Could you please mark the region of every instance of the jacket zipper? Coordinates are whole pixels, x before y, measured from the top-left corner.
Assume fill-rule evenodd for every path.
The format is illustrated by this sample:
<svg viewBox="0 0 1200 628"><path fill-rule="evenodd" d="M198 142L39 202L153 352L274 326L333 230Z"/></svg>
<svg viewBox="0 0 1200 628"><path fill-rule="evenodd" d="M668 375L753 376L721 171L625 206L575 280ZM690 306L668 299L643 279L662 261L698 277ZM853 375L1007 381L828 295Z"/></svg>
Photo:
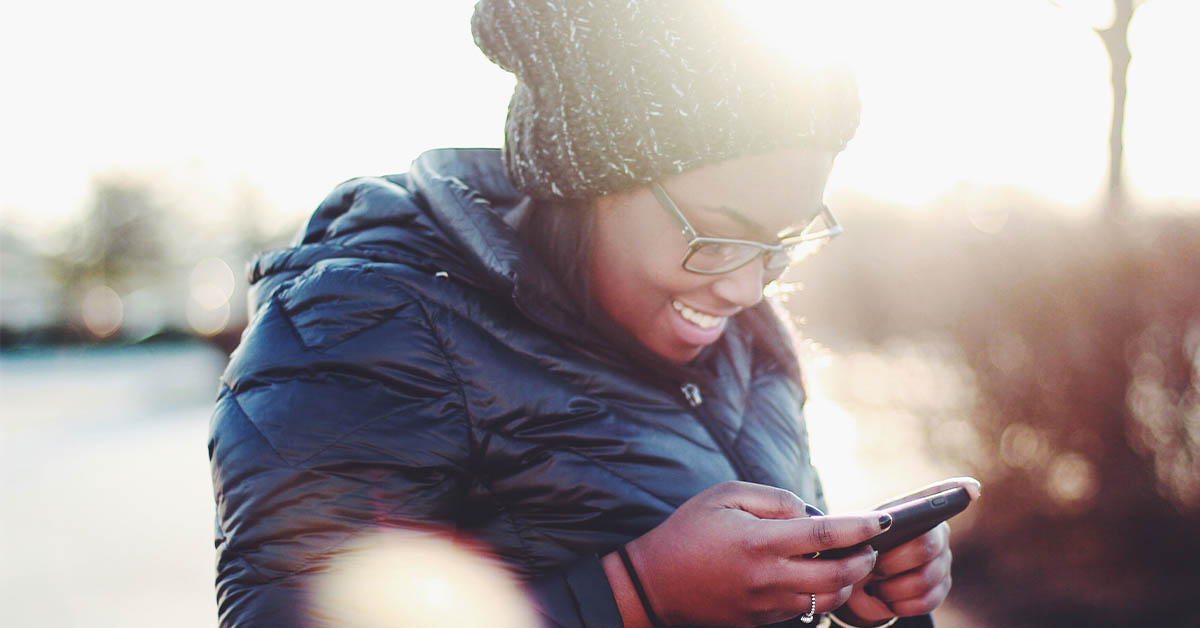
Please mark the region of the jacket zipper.
<svg viewBox="0 0 1200 628"><path fill-rule="evenodd" d="M704 428L733 467L738 480L749 482L755 481L749 473L740 457L736 455L732 445L726 438L714 418L703 403L703 398L699 386L691 382L686 382L679 387L684 399L693 410L702 427Z"/></svg>

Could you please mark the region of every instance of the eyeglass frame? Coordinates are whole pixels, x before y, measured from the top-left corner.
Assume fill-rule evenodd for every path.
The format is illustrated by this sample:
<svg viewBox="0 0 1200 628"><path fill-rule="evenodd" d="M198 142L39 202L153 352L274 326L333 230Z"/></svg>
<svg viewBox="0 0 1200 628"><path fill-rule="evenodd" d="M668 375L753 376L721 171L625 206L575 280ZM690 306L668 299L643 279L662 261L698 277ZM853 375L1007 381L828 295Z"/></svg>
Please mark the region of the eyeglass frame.
<svg viewBox="0 0 1200 628"><path fill-rule="evenodd" d="M681 233L688 242L688 249L681 261L681 267L688 272L704 275L719 275L734 272L762 256L765 271L781 273L801 259L793 263L788 255L789 263L779 268L771 268L767 264L770 255L786 251L789 247L800 243L831 239L842 233L843 229L836 219L827 205L822 204L821 209L810 220L805 229L817 219L822 218L828 222L828 229L810 235L802 233L781 239L779 244L772 245L750 240L700 236L690 224L680 209L658 182L652 181L650 185L651 190L661 207L676 218L682 228ZM720 270L701 270L687 267L687 263L700 247L706 244L744 245L760 249L760 252L734 267Z"/></svg>

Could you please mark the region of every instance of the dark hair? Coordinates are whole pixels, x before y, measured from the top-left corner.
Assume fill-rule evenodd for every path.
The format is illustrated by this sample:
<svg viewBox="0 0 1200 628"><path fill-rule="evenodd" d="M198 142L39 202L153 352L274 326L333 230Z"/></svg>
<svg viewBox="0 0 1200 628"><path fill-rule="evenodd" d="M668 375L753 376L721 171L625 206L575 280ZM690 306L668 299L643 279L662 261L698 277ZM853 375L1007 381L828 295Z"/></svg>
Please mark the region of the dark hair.
<svg viewBox="0 0 1200 628"><path fill-rule="evenodd" d="M519 236L541 259L548 271L558 279L587 325L595 329L635 365L641 365L647 376L653 379L662 379L674 384L705 379L708 375L703 367L703 356L691 363L682 365L666 359L651 351L615 321L595 302L590 289L589 269L593 247L592 218L593 204L586 200L535 200L531 201L517 228ZM736 316L743 334L748 337L756 356L763 356L774 366L782 369L799 384L801 380L797 358L788 333L773 312L770 304L764 301ZM719 341L714 350L727 350L727 344Z"/></svg>

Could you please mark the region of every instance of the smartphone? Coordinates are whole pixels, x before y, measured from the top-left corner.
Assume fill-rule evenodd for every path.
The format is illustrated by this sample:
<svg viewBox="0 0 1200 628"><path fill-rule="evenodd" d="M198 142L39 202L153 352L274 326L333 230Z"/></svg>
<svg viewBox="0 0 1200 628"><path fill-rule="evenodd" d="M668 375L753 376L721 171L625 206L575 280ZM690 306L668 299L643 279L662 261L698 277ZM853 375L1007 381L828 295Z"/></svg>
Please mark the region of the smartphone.
<svg viewBox="0 0 1200 628"><path fill-rule="evenodd" d="M891 549L924 534L942 522L966 509L970 502L970 498L965 488L955 487L935 494L886 507L880 511L889 513L894 521L889 528L878 535L854 546L824 550L818 553L818 558L840 558L853 554L868 544L880 552Z"/></svg>

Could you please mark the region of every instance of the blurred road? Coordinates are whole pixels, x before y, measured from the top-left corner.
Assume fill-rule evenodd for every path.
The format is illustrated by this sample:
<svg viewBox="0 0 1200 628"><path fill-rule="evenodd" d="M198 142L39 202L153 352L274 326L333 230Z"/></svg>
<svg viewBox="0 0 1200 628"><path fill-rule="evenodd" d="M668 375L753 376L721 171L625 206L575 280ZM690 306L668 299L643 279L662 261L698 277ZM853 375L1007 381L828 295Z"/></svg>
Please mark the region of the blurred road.
<svg viewBox="0 0 1200 628"><path fill-rule="evenodd" d="M4 497L0 533L0 625L15 627L210 627L215 625L212 537L213 506L205 445L208 418L224 356L200 345L36 352L0 356L0 468Z"/></svg>

